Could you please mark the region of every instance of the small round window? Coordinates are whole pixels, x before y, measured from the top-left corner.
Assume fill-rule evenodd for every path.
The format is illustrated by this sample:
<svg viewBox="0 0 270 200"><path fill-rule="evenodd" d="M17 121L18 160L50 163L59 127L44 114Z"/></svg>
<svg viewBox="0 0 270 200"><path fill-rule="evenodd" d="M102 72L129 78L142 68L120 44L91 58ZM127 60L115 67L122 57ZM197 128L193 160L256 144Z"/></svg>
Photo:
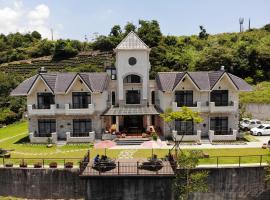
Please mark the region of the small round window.
<svg viewBox="0 0 270 200"><path fill-rule="evenodd" d="M135 57L130 57L128 61L130 66L131 64L132 66L136 64L137 61Z"/></svg>

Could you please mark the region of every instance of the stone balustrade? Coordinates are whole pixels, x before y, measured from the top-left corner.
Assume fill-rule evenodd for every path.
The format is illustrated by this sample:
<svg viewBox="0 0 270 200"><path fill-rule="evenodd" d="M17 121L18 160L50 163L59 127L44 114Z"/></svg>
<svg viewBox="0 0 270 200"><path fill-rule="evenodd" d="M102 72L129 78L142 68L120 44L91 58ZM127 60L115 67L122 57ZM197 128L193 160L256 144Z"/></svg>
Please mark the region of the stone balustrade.
<svg viewBox="0 0 270 200"><path fill-rule="evenodd" d="M174 130L172 131L173 137L174 137L176 141L195 141L199 142L201 139L201 130L197 130L196 133L197 134L191 135L178 135L176 130Z"/></svg>
<svg viewBox="0 0 270 200"><path fill-rule="evenodd" d="M237 130L232 130L232 133L230 134L222 134L224 135L219 134L215 134L215 131L211 130L209 130L209 138L210 142L217 141L235 141L237 137Z"/></svg>
<svg viewBox="0 0 270 200"><path fill-rule="evenodd" d="M66 132L66 139L67 143L85 143L94 142L95 140L95 132L93 131L88 133L90 134L89 135L84 137L83 136L77 137L72 136L70 132Z"/></svg>

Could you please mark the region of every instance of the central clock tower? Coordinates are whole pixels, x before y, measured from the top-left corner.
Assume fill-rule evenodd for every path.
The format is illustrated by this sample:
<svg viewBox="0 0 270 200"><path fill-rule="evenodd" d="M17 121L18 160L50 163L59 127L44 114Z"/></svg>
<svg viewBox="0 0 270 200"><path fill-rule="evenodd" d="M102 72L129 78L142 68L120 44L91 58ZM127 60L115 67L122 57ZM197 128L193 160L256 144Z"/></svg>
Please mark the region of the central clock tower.
<svg viewBox="0 0 270 200"><path fill-rule="evenodd" d="M140 106L146 106L148 102L149 82L149 76L150 66L149 57L150 49L134 32L130 32L115 49L116 57L116 63L115 63L117 74L117 80L119 104L121 106L128 106L126 99L126 92L135 90L139 92L140 98ZM133 78L131 77L140 77L140 82L136 81L137 82L132 82ZM131 81L125 81L129 79Z"/></svg>

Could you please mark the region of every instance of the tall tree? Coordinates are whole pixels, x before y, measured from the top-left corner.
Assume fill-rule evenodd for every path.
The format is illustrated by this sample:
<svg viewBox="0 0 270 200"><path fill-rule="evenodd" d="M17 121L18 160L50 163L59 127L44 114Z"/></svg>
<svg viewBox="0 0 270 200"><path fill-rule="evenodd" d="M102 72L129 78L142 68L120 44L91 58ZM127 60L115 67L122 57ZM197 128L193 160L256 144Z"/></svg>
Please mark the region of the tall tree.
<svg viewBox="0 0 270 200"><path fill-rule="evenodd" d="M35 31L34 30L31 34L32 37L39 40L41 39L41 34L39 32Z"/></svg>
<svg viewBox="0 0 270 200"><path fill-rule="evenodd" d="M158 46L158 45L162 38L162 35L159 24L156 20L149 21L143 20L139 20L139 24L140 26L138 29L138 34L141 39L150 47L153 47Z"/></svg>
<svg viewBox="0 0 270 200"><path fill-rule="evenodd" d="M110 35L115 37L119 37L122 33L122 31L120 25L114 25L111 29Z"/></svg>
<svg viewBox="0 0 270 200"><path fill-rule="evenodd" d="M207 39L209 35L206 31L206 29L201 25L199 26L200 30L199 37L201 39Z"/></svg>
<svg viewBox="0 0 270 200"><path fill-rule="evenodd" d="M125 32L125 36L126 35L132 31L135 32L136 31L136 27L133 23L129 22L128 21L124 28Z"/></svg>
<svg viewBox="0 0 270 200"><path fill-rule="evenodd" d="M202 151L198 150L192 150L188 152L182 152L178 155L176 160L178 168L176 175L176 178L174 184L174 188L177 196L179 200L187 200L192 192L207 192L208 188L207 181L208 175L208 171L202 170L202 171L194 169L199 165L199 159L200 159L202 155Z"/></svg>

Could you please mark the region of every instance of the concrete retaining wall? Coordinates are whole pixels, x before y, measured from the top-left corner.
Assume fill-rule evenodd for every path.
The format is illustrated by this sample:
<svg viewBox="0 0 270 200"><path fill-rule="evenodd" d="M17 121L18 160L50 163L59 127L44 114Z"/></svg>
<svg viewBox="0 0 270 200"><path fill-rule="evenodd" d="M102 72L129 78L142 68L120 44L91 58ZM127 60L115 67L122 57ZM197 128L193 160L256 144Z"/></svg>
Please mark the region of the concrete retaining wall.
<svg viewBox="0 0 270 200"><path fill-rule="evenodd" d="M91 178L86 181L86 186L87 190L85 199L92 200L175 200L172 187L172 182L173 178L156 177L127 177L107 178L109 177L101 178Z"/></svg>
<svg viewBox="0 0 270 200"><path fill-rule="evenodd" d="M0 168L0 196L11 196L24 198L37 199L44 199L42 198L51 199L76 199L84 197L85 186L85 182L79 178L78 174L78 169L67 170L61 169L38 169Z"/></svg>
<svg viewBox="0 0 270 200"><path fill-rule="evenodd" d="M233 168L213 169L209 170L210 174L208 179L209 193L196 193L192 195L190 199L195 200L201 200L203 199L212 200L263 200L270 199L270 187L267 188L265 181L264 182L265 176L265 172L263 167L245 167L241 168Z"/></svg>
<svg viewBox="0 0 270 200"><path fill-rule="evenodd" d="M246 110L247 112L252 114L252 117L257 119L264 120L268 120L266 121L270 120L270 104L264 104L252 103L248 103L250 104L246 104Z"/></svg>
<svg viewBox="0 0 270 200"><path fill-rule="evenodd" d="M12 196L24 198L39 199L54 199L58 198L65 199L82 199L82 198L94 200L165 200L175 200L172 185L174 180L169 177L116 177L112 178L108 177L92 177L89 179L81 179L79 178L77 169L68 170L60 169L28 169L6 168L0 168L0 196ZM264 171L262 167L251 167L247 168L233 168L209 169L210 175L208 179L209 193L196 193L191 195L189 199L200 200L243 200L256 199L260 200L269 199L270 195L270 189L265 185L264 178Z"/></svg>

